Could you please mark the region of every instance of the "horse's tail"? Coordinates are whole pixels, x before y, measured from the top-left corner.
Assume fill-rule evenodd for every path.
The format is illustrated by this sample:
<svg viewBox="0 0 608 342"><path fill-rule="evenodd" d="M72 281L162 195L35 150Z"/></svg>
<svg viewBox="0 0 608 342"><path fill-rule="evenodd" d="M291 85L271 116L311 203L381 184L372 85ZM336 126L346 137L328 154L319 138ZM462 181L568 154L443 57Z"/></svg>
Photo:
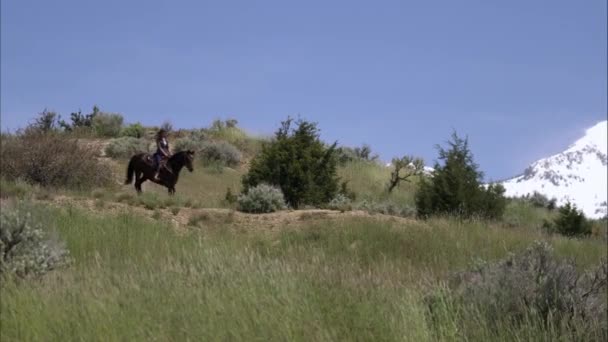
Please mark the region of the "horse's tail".
<svg viewBox="0 0 608 342"><path fill-rule="evenodd" d="M134 167L135 169L135 163L137 156L133 156L130 161L128 165L126 178L125 185L131 184L133 180L133 177L135 173Z"/></svg>

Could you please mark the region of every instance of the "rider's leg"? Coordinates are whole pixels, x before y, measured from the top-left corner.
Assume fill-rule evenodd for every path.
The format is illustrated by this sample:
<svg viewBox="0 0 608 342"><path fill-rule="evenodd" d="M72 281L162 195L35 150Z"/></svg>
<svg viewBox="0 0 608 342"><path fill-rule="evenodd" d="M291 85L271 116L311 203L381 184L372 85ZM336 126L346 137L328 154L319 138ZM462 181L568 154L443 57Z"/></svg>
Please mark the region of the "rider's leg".
<svg viewBox="0 0 608 342"><path fill-rule="evenodd" d="M156 171L154 176L154 180L156 181L160 181L160 177L159 177L161 165L161 158L159 155L155 155L156 163Z"/></svg>

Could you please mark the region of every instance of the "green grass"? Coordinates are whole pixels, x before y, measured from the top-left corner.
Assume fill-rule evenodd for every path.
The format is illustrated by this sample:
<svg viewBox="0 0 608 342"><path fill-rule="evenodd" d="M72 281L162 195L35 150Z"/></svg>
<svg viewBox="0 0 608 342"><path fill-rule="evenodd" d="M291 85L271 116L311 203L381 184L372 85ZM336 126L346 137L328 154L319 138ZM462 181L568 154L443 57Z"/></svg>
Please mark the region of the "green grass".
<svg viewBox="0 0 608 342"><path fill-rule="evenodd" d="M127 212L113 216L98 216L69 208L59 209L39 208L34 215L58 231L59 236L65 240L74 262L70 268L53 272L41 281L24 283L9 281L2 284L0 339L4 341L45 341L84 340L88 341L141 340L179 341L186 340L272 340L287 341L371 340L400 341L475 340L567 340L570 336L532 321L518 328L505 325L494 329L476 312L465 312L447 304L435 315L439 320L432 321L424 301L425 295L438 289L442 280L451 272L465 269L474 258L494 260L526 247L535 239L546 238L537 231L494 227L482 222L462 224L448 220L434 220L403 225L359 219L348 219L338 222L318 221L302 228L264 234L257 230L234 231L220 227L178 234L165 223L136 217ZM552 237L550 241L562 257L575 257L580 267L593 266L605 253L605 242L593 239L575 240Z"/></svg>
<svg viewBox="0 0 608 342"><path fill-rule="evenodd" d="M558 211L550 211L544 208L535 207L529 203L521 200L510 200L506 208L503 218L504 224L511 227L528 228L526 229L538 230L542 229L542 225L545 220L550 221L556 217Z"/></svg>

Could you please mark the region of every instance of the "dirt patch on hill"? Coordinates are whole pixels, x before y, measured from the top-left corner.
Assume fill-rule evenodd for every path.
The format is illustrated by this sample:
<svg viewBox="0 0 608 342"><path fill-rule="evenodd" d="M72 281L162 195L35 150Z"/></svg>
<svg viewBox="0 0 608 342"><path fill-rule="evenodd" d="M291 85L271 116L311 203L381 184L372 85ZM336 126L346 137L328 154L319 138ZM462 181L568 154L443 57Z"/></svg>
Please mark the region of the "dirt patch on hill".
<svg viewBox="0 0 608 342"><path fill-rule="evenodd" d="M251 230L278 231L283 229L296 228L318 221L342 221L354 218L372 218L376 220L395 223L412 223L412 219L380 214L370 214L364 211L348 211L344 212L318 209L283 211L265 214L248 214L229 209L213 208L195 209L191 208L167 209L158 209L150 210L139 206L135 206L124 203L102 201L91 199L84 199L65 196L57 196L50 200L39 201L47 203L59 208L80 208L100 215L129 213L133 214L152 220L162 220L170 223L178 231L186 231L194 229L203 229L217 227L228 227L240 230Z"/></svg>

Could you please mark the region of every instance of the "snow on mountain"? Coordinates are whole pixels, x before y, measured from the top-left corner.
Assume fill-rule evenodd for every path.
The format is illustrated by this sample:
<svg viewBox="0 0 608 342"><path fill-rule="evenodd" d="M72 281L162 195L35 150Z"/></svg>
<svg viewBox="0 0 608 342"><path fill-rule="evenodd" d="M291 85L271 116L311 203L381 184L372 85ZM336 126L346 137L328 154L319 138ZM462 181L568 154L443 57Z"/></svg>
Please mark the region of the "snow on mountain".
<svg viewBox="0 0 608 342"><path fill-rule="evenodd" d="M424 166L423 169L423 174L428 176L432 175L435 170L434 168L428 166ZM392 166L394 165L390 162L386 163L385 162L385 167L390 168L394 167ZM413 165L412 163L408 164L413 167Z"/></svg>
<svg viewBox="0 0 608 342"><path fill-rule="evenodd" d="M598 218L605 216L608 212L607 207L608 167L607 144L608 121L603 121L588 129L585 135L563 152L537 161L528 167L523 174L502 183L506 189L506 195L512 197L530 194L536 191L545 195L550 198L556 198L560 206L568 200L573 203L589 217Z"/></svg>

